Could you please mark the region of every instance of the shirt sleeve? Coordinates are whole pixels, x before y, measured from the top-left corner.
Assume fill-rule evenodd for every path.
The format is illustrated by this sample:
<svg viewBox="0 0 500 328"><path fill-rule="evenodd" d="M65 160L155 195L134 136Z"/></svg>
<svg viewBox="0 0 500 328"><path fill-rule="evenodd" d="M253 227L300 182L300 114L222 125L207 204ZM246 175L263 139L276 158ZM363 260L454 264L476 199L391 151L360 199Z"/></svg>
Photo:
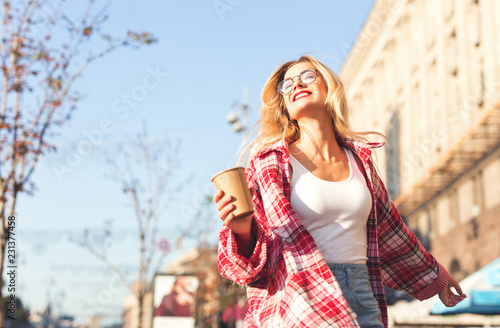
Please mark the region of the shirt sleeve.
<svg viewBox="0 0 500 328"><path fill-rule="evenodd" d="M380 177L375 173L374 182L378 215L378 240L382 274L384 282L388 287L402 291L419 300L427 299L437 294L447 286L449 278L447 270L426 250L413 233L405 224L391 199Z"/></svg>
<svg viewBox="0 0 500 328"><path fill-rule="evenodd" d="M252 161L246 171L247 181L250 187L255 186L256 190L253 196L253 200L255 211L252 220L252 231L256 238L256 244L252 255L247 259L239 253L234 233L226 227L223 227L219 235L218 260L218 268L221 275L232 280L241 285L249 284L259 279L263 271L266 264L268 255L267 248L269 243L268 230L263 211L261 204L262 202L260 193L260 189L255 178L255 168Z"/></svg>

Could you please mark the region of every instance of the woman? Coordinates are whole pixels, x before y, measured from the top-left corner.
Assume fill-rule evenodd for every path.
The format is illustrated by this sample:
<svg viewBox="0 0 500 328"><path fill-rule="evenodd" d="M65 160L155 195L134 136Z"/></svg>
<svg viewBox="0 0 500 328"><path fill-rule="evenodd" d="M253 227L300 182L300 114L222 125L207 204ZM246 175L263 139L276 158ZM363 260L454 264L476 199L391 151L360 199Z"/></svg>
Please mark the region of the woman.
<svg viewBox="0 0 500 328"><path fill-rule="evenodd" d="M290 61L280 66L267 81L262 92L261 126L256 139L246 149L253 149L246 172L248 185L252 189L255 211L253 215L243 218L233 219L231 197L218 190L214 195L217 209L224 225L220 234L218 264L220 273L238 283L247 285L249 308L245 320L245 327L388 327L388 319L384 285L403 291L420 300L429 298L437 294L445 305L454 306L465 297L458 283L423 247L403 222L378 175L370 158L371 148L381 147L383 143L366 143L365 133L356 133L350 129L344 89L338 77L327 67L311 57L303 56L297 61ZM460 295L453 294L451 287L455 288Z"/></svg>
<svg viewBox="0 0 500 328"><path fill-rule="evenodd" d="M170 293L164 296L160 305L156 308L155 312L155 316L165 316L184 317L188 317L192 316L192 307L194 303L194 294L188 291L191 282L191 278L187 276L180 276L176 278L176 279L171 289Z"/></svg>

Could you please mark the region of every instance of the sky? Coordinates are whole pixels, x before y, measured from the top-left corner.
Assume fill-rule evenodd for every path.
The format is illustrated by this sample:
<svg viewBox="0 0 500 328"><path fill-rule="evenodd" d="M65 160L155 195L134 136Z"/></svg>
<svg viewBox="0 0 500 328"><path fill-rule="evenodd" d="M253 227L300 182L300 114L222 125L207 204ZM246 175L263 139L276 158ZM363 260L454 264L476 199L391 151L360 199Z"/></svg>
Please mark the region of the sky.
<svg viewBox="0 0 500 328"><path fill-rule="evenodd" d="M260 104L260 90L272 71L284 62L310 53L338 73L375 0L254 1L242 0L162 1L144 0L140 2L129 0L97 1L98 9L106 5L109 19L104 28L114 35L122 35L128 30L152 32L159 40L156 44L138 49L123 48L93 63L76 84L85 96L69 122L58 130L53 140L58 150L45 156L33 177L37 190L33 196L21 195L16 210L19 264L17 296L33 311L43 310L50 301L54 312L75 315L79 322L85 322L89 316L98 312L114 318L121 316L123 298L128 292L101 262L84 249L68 240L81 236L84 230L100 231L105 221L112 222L112 244L109 250L109 259L132 278L137 262L134 213L116 182L105 177L109 169L102 156L103 151L116 148L117 144L130 142L141 130L142 122L146 122L150 137L157 142L168 140L179 141L178 166L171 184L183 184L182 190L169 195L169 205L160 218L159 235L173 238L179 225L192 219L192 211L207 194L212 195L215 190L210 178L216 173L235 165L235 156L243 137L232 130L226 119L233 102L242 102L244 89L248 89L248 102L250 106L250 126L257 121ZM213 207L213 219L209 223L210 238L216 242L221 223ZM188 240L180 250L171 251L165 265L193 246ZM76 13L79 9L77 0L68 0L66 10Z"/></svg>

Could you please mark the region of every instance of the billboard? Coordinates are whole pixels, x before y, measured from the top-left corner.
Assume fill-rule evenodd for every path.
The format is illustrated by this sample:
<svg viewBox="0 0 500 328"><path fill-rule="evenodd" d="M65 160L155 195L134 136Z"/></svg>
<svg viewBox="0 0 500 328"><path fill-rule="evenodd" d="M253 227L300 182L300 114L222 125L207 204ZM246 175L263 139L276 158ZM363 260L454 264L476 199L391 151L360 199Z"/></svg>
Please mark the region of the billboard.
<svg viewBox="0 0 500 328"><path fill-rule="evenodd" d="M195 276L181 275L169 275L159 274L154 277L153 310L153 328L169 328L173 327L180 328L194 328L195 322L194 312L195 306L195 296L199 281Z"/></svg>

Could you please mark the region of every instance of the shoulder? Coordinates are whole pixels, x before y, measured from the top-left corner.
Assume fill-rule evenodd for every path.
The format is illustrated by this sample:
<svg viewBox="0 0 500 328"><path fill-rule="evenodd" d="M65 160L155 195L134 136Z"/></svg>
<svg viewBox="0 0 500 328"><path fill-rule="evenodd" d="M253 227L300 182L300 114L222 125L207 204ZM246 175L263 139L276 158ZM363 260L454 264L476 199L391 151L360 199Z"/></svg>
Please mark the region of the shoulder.
<svg viewBox="0 0 500 328"><path fill-rule="evenodd" d="M263 183L271 181L276 181L281 182L288 178L289 174L289 159L288 146L285 141L280 140L270 146L263 149L250 159L246 172L247 176L247 180L254 181L259 181Z"/></svg>
<svg viewBox="0 0 500 328"><path fill-rule="evenodd" d="M267 154L273 153L277 155L278 156L284 156L288 157L288 142L284 139L280 139L275 142L269 146L263 148L259 151L257 153L254 157L261 157L266 155Z"/></svg>
<svg viewBox="0 0 500 328"><path fill-rule="evenodd" d="M288 164L289 159L288 146L287 142L281 139L277 141L273 144L260 150L257 154L252 157L249 162L248 169L253 170L251 171L266 169L264 168L275 167L281 168Z"/></svg>
<svg viewBox="0 0 500 328"><path fill-rule="evenodd" d="M363 162L367 162L371 155L373 149L380 148L386 144L383 142L375 142L367 143L353 139L343 138L339 142L343 147L348 149L355 153Z"/></svg>

